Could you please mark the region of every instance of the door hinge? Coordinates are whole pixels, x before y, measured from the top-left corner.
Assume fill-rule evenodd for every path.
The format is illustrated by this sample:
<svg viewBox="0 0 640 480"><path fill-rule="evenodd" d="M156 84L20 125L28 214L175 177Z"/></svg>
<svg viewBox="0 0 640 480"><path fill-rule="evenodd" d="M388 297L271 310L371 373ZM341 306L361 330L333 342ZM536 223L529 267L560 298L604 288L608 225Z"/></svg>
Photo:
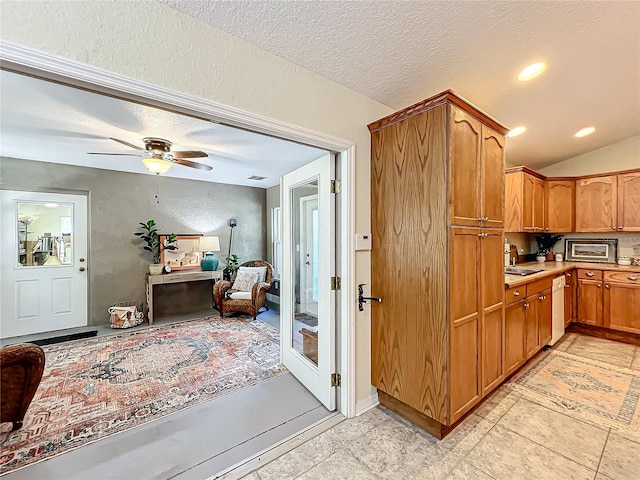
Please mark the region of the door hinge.
<svg viewBox="0 0 640 480"><path fill-rule="evenodd" d="M331 277L331 290L341 290L341 277Z"/></svg>
<svg viewBox="0 0 640 480"><path fill-rule="evenodd" d="M331 180L331 193L336 194L341 192L341 181L339 180Z"/></svg>
<svg viewBox="0 0 640 480"><path fill-rule="evenodd" d="M337 373L333 373L332 375L331 373L331 387L340 387L341 385L341 375Z"/></svg>

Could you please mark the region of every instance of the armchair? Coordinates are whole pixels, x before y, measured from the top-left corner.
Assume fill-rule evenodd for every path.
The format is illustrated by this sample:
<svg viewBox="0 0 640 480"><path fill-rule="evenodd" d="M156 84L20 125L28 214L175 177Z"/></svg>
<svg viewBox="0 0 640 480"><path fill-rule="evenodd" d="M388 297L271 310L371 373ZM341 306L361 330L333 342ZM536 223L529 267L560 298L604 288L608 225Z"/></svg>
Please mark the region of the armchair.
<svg viewBox="0 0 640 480"><path fill-rule="evenodd" d="M261 260L255 260L243 264L239 267L266 267L265 281L256 283L252 287L251 292L235 292L231 295L236 298L227 298L227 293L232 286L234 282L225 280L216 282L213 289L214 302L217 309L224 318L225 313L237 311L249 314L255 319L260 309L264 307L268 310L266 306L266 292L270 289L273 273L272 267L268 262Z"/></svg>
<svg viewBox="0 0 640 480"><path fill-rule="evenodd" d="M22 426L24 417L36 392L42 378L45 362L45 354L41 347L34 344L25 343L5 347L0 350L0 374L1 380L0 387L2 394L0 404L0 422L12 422L13 430L17 430Z"/></svg>

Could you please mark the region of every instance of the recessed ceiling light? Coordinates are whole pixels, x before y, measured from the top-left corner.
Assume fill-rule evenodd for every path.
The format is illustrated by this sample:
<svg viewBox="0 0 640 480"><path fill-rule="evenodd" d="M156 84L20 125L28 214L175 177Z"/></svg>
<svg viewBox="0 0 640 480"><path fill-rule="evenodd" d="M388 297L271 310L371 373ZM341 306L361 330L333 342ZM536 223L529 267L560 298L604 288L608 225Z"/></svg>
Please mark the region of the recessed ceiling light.
<svg viewBox="0 0 640 480"><path fill-rule="evenodd" d="M523 126L519 126L512 129L508 132L506 136L512 138L510 137L515 137L520 135L526 132L527 128Z"/></svg>
<svg viewBox="0 0 640 480"><path fill-rule="evenodd" d="M519 73L518 78L521 81L528 81L538 76L546 70L547 64L544 62L537 62L526 67Z"/></svg>
<svg viewBox="0 0 640 480"><path fill-rule="evenodd" d="M574 136L579 138L587 136L591 134L595 131L595 128L593 127L587 127L578 131Z"/></svg>

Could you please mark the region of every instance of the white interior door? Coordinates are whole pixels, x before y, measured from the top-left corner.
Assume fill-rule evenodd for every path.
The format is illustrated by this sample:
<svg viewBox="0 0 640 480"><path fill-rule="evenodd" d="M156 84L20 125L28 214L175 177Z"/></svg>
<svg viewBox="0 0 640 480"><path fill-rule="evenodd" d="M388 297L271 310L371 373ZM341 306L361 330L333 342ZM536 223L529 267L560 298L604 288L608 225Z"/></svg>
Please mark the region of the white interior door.
<svg viewBox="0 0 640 480"><path fill-rule="evenodd" d="M280 298L281 318L281 346L283 363L302 384L331 411L336 409L336 388L332 387L331 376L335 371L335 293L331 288L331 277L335 275L335 202L330 190L334 170L334 156L329 154L282 177L281 182L282 230L281 234L282 254L281 294ZM301 309L301 303L316 296L317 314ZM307 249L317 249L316 259L311 251L307 261ZM315 204L310 201L314 197Z"/></svg>
<svg viewBox="0 0 640 480"><path fill-rule="evenodd" d="M1 280L0 309L0 337L4 338L63 329L87 325L87 200L86 196L48 193L2 190L1 195L1 213L2 225L0 257Z"/></svg>

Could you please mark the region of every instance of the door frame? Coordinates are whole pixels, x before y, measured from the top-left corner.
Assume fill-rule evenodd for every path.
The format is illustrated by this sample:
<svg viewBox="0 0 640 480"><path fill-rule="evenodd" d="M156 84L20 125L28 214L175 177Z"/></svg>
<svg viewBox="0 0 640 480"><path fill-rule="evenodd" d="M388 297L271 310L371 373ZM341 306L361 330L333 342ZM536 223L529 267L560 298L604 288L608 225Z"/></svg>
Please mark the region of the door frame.
<svg viewBox="0 0 640 480"><path fill-rule="evenodd" d="M355 174L355 143L350 141L249 112L238 108L207 100L125 76L90 65L5 41L0 39L0 60L2 68L85 89L194 116L328 150L336 154L337 170L341 183L341 199L337 213L338 229L342 234L337 245L340 251L338 265L343 287L338 297L337 323L338 337L336 365L342 380L338 401L338 410L349 418L356 414L355 335Z"/></svg>

